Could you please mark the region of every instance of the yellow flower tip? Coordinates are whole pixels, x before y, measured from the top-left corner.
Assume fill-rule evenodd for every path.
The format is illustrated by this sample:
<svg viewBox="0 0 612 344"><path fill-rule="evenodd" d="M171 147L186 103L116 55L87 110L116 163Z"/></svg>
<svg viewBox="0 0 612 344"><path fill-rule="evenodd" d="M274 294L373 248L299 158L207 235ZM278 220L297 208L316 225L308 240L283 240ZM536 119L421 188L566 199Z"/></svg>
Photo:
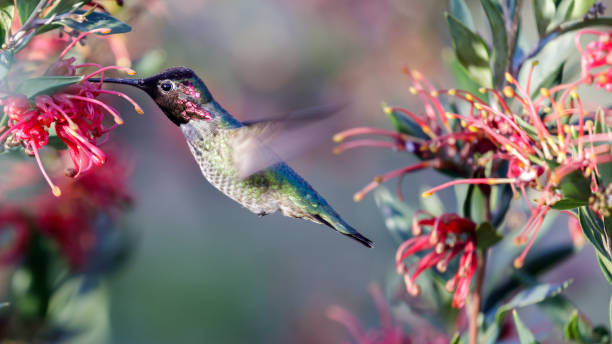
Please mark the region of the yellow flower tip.
<svg viewBox="0 0 612 344"><path fill-rule="evenodd" d="M550 97L550 93L548 89L546 88L540 88L540 94L544 97Z"/></svg>
<svg viewBox="0 0 612 344"><path fill-rule="evenodd" d="M539 60L535 60L532 62L532 66L534 67L538 65L539 64Z"/></svg>
<svg viewBox="0 0 612 344"><path fill-rule="evenodd" d="M467 129L470 131L475 133L478 132L479 129L477 127L469 125Z"/></svg>
<svg viewBox="0 0 612 344"><path fill-rule="evenodd" d="M142 108L138 106L139 107L135 107L135 111L139 114L141 115L145 113L144 112Z"/></svg>
<svg viewBox="0 0 612 344"><path fill-rule="evenodd" d="M385 104L383 104L382 108L384 113L387 115L391 115L393 113L393 109L389 106Z"/></svg>
<svg viewBox="0 0 612 344"><path fill-rule="evenodd" d="M565 124L563 127L563 131L566 133L570 133L572 128L571 127L569 124Z"/></svg>
<svg viewBox="0 0 612 344"><path fill-rule="evenodd" d="M74 131L78 130L79 128L75 123L71 121L69 124L69 128L73 130Z"/></svg>
<svg viewBox="0 0 612 344"><path fill-rule="evenodd" d="M514 260L513 265L515 269L521 269L523 267L524 263L523 259L522 259L519 257Z"/></svg>
<svg viewBox="0 0 612 344"><path fill-rule="evenodd" d="M432 133L431 129L427 126L422 126L422 129L425 134L429 135L433 134Z"/></svg>
<svg viewBox="0 0 612 344"><path fill-rule="evenodd" d="M437 263L436 267L439 272L442 273L446 272L447 268L447 267L446 263L445 265L442 261Z"/></svg>
<svg viewBox="0 0 612 344"><path fill-rule="evenodd" d="M473 102L473 96L470 94L466 94L466 96L465 96L467 100L471 102L472 100Z"/></svg>
<svg viewBox="0 0 612 344"><path fill-rule="evenodd" d="M115 123L119 125L125 124L124 123L124 121L119 117L115 117Z"/></svg>
<svg viewBox="0 0 612 344"><path fill-rule="evenodd" d="M337 147L333 149L332 152L333 154L338 155L342 153L342 149L341 149Z"/></svg>
<svg viewBox="0 0 612 344"><path fill-rule="evenodd" d="M409 90L410 93L414 95L418 94L417 93L417 91L415 87L410 87Z"/></svg>
<svg viewBox="0 0 612 344"><path fill-rule="evenodd" d="M345 138L344 135L340 134L335 134L332 139L334 141L332 142L338 143L342 142L344 139Z"/></svg>
<svg viewBox="0 0 612 344"><path fill-rule="evenodd" d="M449 89L448 92L449 95L454 96L456 95L457 91L454 89Z"/></svg>
<svg viewBox="0 0 612 344"><path fill-rule="evenodd" d="M570 93L570 97L574 99L578 99L578 94L574 88Z"/></svg>
<svg viewBox="0 0 612 344"><path fill-rule="evenodd" d="M357 194L354 194L353 198L354 202L361 202L359 201L363 200L364 196L360 193L355 193Z"/></svg>
<svg viewBox="0 0 612 344"><path fill-rule="evenodd" d="M430 94L432 97L438 97L439 93L438 91L434 90L435 91L431 91Z"/></svg>
<svg viewBox="0 0 612 344"><path fill-rule="evenodd" d="M425 198L426 197L432 196L433 194L433 192L428 191L424 191L426 192L423 192L421 196Z"/></svg>
<svg viewBox="0 0 612 344"><path fill-rule="evenodd" d="M455 119L456 117L455 115L449 112L447 112L446 111L445 116L450 119Z"/></svg>
<svg viewBox="0 0 612 344"><path fill-rule="evenodd" d="M373 182L378 184L382 183L383 179L381 176L376 176L373 178Z"/></svg>
<svg viewBox="0 0 612 344"><path fill-rule="evenodd" d="M505 86L503 89L503 93L505 97L510 98L514 97L514 90L513 88L509 86Z"/></svg>
<svg viewBox="0 0 612 344"><path fill-rule="evenodd" d="M513 83L514 81L514 79L510 73L506 72L505 74L505 78L508 83Z"/></svg>
<svg viewBox="0 0 612 344"><path fill-rule="evenodd" d="M60 197L62 193L59 187L58 187L54 185L52 187L52 192L54 196L59 197Z"/></svg>
<svg viewBox="0 0 612 344"><path fill-rule="evenodd" d="M137 74L136 71L130 68L126 68L125 71L128 75L135 75Z"/></svg>
<svg viewBox="0 0 612 344"><path fill-rule="evenodd" d="M481 94L485 94L487 91L487 89L483 87L479 88L478 90Z"/></svg>
<svg viewBox="0 0 612 344"><path fill-rule="evenodd" d="M592 129L594 126L594 124L592 120L589 120L585 121L585 128L588 129Z"/></svg>
<svg viewBox="0 0 612 344"><path fill-rule="evenodd" d="M545 113L549 113L553 110L549 107L547 106L543 108L543 112Z"/></svg>
<svg viewBox="0 0 612 344"><path fill-rule="evenodd" d="M465 128L466 126L467 128L467 122L463 120L461 120L460 123L461 127Z"/></svg>
<svg viewBox="0 0 612 344"><path fill-rule="evenodd" d="M517 245L521 245L527 242L528 238L523 235L520 235L514 238L514 244Z"/></svg>
<svg viewBox="0 0 612 344"><path fill-rule="evenodd" d="M99 32L103 34L109 34L112 30L109 28L101 28Z"/></svg>
<svg viewBox="0 0 612 344"><path fill-rule="evenodd" d="M412 76L417 80L421 80L423 79L423 75L418 71L417 70L413 70L412 72Z"/></svg>
<svg viewBox="0 0 612 344"><path fill-rule="evenodd" d="M474 103L474 107L478 110L483 110L483 108L481 104L479 103Z"/></svg>

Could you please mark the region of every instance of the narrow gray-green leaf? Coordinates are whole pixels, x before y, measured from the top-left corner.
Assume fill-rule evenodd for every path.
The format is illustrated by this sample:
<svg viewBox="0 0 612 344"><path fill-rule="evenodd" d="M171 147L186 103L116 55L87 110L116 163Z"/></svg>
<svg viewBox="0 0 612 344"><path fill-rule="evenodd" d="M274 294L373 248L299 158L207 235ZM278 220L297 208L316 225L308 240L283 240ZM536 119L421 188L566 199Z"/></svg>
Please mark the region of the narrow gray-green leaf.
<svg viewBox="0 0 612 344"><path fill-rule="evenodd" d="M529 329L523 322L520 318L516 310L513 310L513 316L516 328L519 338L521 344L535 344L539 343L535 338L531 331Z"/></svg>
<svg viewBox="0 0 612 344"><path fill-rule="evenodd" d="M25 95L28 99L40 94L50 94L62 88L79 82L82 80L82 76L43 76L29 79L28 79L23 82L17 87L16 92Z"/></svg>
<svg viewBox="0 0 612 344"><path fill-rule="evenodd" d="M500 324L507 312L512 309L516 308L520 308L539 303L549 298L559 294L571 284L571 280L569 280L560 284L541 284L527 289L520 292L516 295L508 302L500 307L496 313L496 321Z"/></svg>
<svg viewBox="0 0 612 344"><path fill-rule="evenodd" d="M36 7L40 0L19 0L17 1L18 11L19 16L22 26L30 16Z"/></svg>
<svg viewBox="0 0 612 344"><path fill-rule="evenodd" d="M466 4L464 0L450 0L450 12L453 16L459 20L467 27L471 30L475 29L472 17L469 8Z"/></svg>
<svg viewBox="0 0 612 344"><path fill-rule="evenodd" d="M86 16L84 21L80 22L70 19L63 21L66 25L78 31L85 32L97 29L106 28L110 29L110 32L103 34L114 34L125 33L131 31L131 27L127 24L105 13L99 12L92 12ZM78 10L74 13L81 14L86 13L82 10Z"/></svg>
<svg viewBox="0 0 612 344"><path fill-rule="evenodd" d="M570 198L564 198L566 199L561 199L551 206L551 208L558 210L568 210L577 208L583 206L587 205L588 203L587 201L574 199Z"/></svg>
<svg viewBox="0 0 612 344"><path fill-rule="evenodd" d="M493 54L494 58L493 67L493 77L494 83L497 88L500 88L504 81L504 74L506 71L506 66L508 59L508 39L503 15L497 4L492 0L480 0L489 22L492 36Z"/></svg>
<svg viewBox="0 0 612 344"><path fill-rule="evenodd" d="M555 14L549 25L548 31L558 26L562 23L570 19L574 6L576 0L562 0L557 6Z"/></svg>
<svg viewBox="0 0 612 344"><path fill-rule="evenodd" d="M446 13L446 18L449 28L455 53L459 61L467 70L471 78L481 86L488 87L492 87L492 76L490 66L490 52L487 45L480 35L472 31L451 14Z"/></svg>
<svg viewBox="0 0 612 344"><path fill-rule="evenodd" d="M534 12L537 26L538 32L541 38L545 34L548 27L555 14L556 8L554 0L534 0L533 3Z"/></svg>
<svg viewBox="0 0 612 344"><path fill-rule="evenodd" d="M612 296L611 296L609 304L609 321L610 329L612 329Z"/></svg>
<svg viewBox="0 0 612 344"><path fill-rule="evenodd" d="M14 11L14 4L13 0L0 0L0 45L4 43L8 37L12 23Z"/></svg>

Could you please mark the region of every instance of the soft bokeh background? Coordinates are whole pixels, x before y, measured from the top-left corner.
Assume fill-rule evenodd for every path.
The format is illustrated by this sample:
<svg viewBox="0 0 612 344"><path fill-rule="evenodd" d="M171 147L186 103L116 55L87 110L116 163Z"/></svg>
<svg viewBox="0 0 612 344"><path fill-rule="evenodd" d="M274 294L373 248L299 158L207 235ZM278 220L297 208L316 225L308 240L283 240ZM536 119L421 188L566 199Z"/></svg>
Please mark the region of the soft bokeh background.
<svg viewBox="0 0 612 344"><path fill-rule="evenodd" d="M112 343L234 343L255 342L278 343L333 343L347 337L345 329L325 317L325 308L337 303L355 312L368 325L378 321L366 286L376 280L384 285L392 271L396 243L389 236L371 196L356 205L352 200L353 193L371 180L372 176L409 163L409 158L386 150L364 149L333 156L331 137L317 138L322 143L291 161L291 165L317 188L344 218L377 244L369 250L321 226L276 215L258 218L220 193L203 179L179 131L142 93L121 88L138 99L145 108L145 116L130 115L131 108L123 109L126 124L113 133L114 139L122 142L135 167L132 175L136 206L129 215L124 227L136 233L136 243L127 265L112 278L110 286ZM390 128L380 108L381 101L417 109L419 103L409 95L401 66L408 65L421 71L438 84L454 85L444 61L448 51L448 35L443 17L446 1L386 0L373 1L338 0L187 0L162 2L155 13L146 14L133 24L135 30L127 36L131 53L136 57L155 49L150 58L164 58L163 67L187 65L199 73L220 103L241 120L280 114L306 107L349 99L351 104L337 117L336 130L365 125ZM560 272L546 277L557 283L572 276L576 280L566 293L597 323L607 323L609 286L601 277L589 245ZM406 178L404 188L408 204L417 204L420 190L444 180L429 170ZM548 234L559 240L568 240L566 221L558 221ZM447 192L448 210L455 211L451 191Z"/></svg>

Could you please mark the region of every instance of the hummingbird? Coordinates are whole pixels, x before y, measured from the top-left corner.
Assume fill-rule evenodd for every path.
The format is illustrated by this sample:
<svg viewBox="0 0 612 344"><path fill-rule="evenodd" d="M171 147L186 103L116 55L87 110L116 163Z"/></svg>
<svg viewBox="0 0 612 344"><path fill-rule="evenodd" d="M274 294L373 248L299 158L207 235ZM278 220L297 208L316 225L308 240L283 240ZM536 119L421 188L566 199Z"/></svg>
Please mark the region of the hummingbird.
<svg viewBox="0 0 612 344"><path fill-rule="evenodd" d="M272 121L263 121L251 123L241 122L228 113L214 98L204 83L193 70L185 67L173 67L153 76L141 79L131 78L103 78L104 82L129 85L139 88L149 95L172 123L180 128L187 142L188 146L204 177L217 189L252 212L261 216L279 211L285 216L304 219L327 226L344 235L351 237L367 247L372 247L373 243L346 222L340 216L312 186L281 159L262 139L268 133L279 127Z"/></svg>

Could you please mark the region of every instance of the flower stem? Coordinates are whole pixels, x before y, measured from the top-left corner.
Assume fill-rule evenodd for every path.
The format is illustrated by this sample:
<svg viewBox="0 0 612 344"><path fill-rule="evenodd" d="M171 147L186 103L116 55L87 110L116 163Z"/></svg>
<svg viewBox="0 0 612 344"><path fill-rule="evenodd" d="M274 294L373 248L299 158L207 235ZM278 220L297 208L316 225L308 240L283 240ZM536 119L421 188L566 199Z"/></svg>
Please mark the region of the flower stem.
<svg viewBox="0 0 612 344"><path fill-rule="evenodd" d="M488 249L484 250L478 250L478 255L477 276L471 302L470 314L468 315L469 327L469 344L478 344L478 317L480 313L483 286L487 260ZM484 210L483 221L487 222L491 222L491 204L489 194L484 194Z"/></svg>

